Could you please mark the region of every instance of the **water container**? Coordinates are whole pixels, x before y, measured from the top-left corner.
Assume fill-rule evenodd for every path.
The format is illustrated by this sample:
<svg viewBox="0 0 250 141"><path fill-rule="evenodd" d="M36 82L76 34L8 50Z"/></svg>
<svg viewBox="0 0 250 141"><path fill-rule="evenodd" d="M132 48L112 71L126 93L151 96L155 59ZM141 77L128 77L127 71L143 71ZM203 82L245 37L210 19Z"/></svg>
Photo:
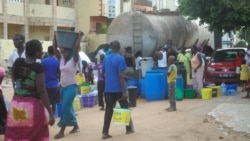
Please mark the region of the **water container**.
<svg viewBox="0 0 250 141"><path fill-rule="evenodd" d="M237 94L237 84L230 84L226 85L226 94L224 95L228 96L231 96Z"/></svg>
<svg viewBox="0 0 250 141"><path fill-rule="evenodd" d="M60 31L56 31L56 39L58 47L69 48L73 48L78 37L78 33L76 32L68 31L58 30Z"/></svg>
<svg viewBox="0 0 250 141"><path fill-rule="evenodd" d="M184 89L184 97L188 99L194 99L195 97L195 90L193 89Z"/></svg>
<svg viewBox="0 0 250 141"><path fill-rule="evenodd" d="M227 90L226 96L232 96L238 94L236 93L238 92L233 89L229 89L231 90Z"/></svg>
<svg viewBox="0 0 250 141"><path fill-rule="evenodd" d="M221 93L224 95L226 95L227 90L226 85L223 81L221 84Z"/></svg>
<svg viewBox="0 0 250 141"><path fill-rule="evenodd" d="M176 100L182 100L184 95L184 88L183 79L181 74L179 74L177 75L176 84Z"/></svg>
<svg viewBox="0 0 250 141"><path fill-rule="evenodd" d="M212 89L210 88L202 88L201 90L202 98L203 100L207 100L212 99Z"/></svg>
<svg viewBox="0 0 250 141"><path fill-rule="evenodd" d="M165 96L166 100L168 97L168 88L167 75L168 77L167 69L165 68L161 68L157 67L155 68L151 68L153 69L146 72L160 72L164 73L164 75L165 81L163 82L165 87L164 86Z"/></svg>
<svg viewBox="0 0 250 141"><path fill-rule="evenodd" d="M128 79L127 84L129 86L133 86L137 87L136 93L138 97L140 94L140 84L138 79L134 79L130 78L132 79Z"/></svg>
<svg viewBox="0 0 250 141"><path fill-rule="evenodd" d="M183 84L185 88L187 85L187 77L190 77L188 76L187 76L187 72L185 67L183 63L184 62L177 62L179 61L175 62L175 64L177 68L177 73L182 75L183 80Z"/></svg>
<svg viewBox="0 0 250 141"><path fill-rule="evenodd" d="M151 101L160 100L164 100L165 98L165 91L164 87L166 87L165 84L166 78L164 77L164 73L162 72L147 72L145 76L145 94L146 100Z"/></svg>
<svg viewBox="0 0 250 141"><path fill-rule="evenodd" d="M207 88L211 88L212 90L212 97L217 97L217 95L218 91L217 93L218 90L216 86L207 86Z"/></svg>
<svg viewBox="0 0 250 141"><path fill-rule="evenodd" d="M141 65L141 70L143 79L145 76L147 71L152 69L153 67L154 61L151 59L147 60L142 60L140 61Z"/></svg>
<svg viewBox="0 0 250 141"><path fill-rule="evenodd" d="M137 92L137 87L135 86L129 86L127 87L129 98L129 106L132 107L136 107Z"/></svg>

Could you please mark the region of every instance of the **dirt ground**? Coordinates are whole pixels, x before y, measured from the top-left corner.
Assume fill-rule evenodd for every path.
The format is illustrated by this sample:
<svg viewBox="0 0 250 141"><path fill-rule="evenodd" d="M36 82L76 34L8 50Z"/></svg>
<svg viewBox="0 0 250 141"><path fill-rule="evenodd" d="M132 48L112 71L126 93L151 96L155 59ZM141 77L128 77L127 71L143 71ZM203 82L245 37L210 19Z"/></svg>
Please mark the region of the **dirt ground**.
<svg viewBox="0 0 250 141"><path fill-rule="evenodd" d="M124 126L111 123L110 129L110 133L113 137L106 140L115 141L178 141L250 141L250 133L237 132L227 127L222 123L215 121L215 119L207 114L219 104L223 102L226 99L222 97L217 97L210 100L192 99L185 99L181 101L177 101L177 112L168 112L163 110L169 106L168 100L150 102L143 99L137 99L137 106L132 109L132 117L135 128L135 134L125 134L125 128ZM104 111L100 111L98 106L96 105L91 108L84 108L77 112L77 118L80 128L80 132L73 134L69 134L70 128L66 128L65 137L59 140L64 141L101 141L101 134L104 116ZM9 101L13 94L13 89L10 87L9 82L5 82L3 90L3 94ZM54 137L59 130L59 128L55 125L50 128L50 135L51 140L55 140ZM3 135L0 135L0 141L3 141ZM56 122L58 122L60 118L56 118Z"/></svg>

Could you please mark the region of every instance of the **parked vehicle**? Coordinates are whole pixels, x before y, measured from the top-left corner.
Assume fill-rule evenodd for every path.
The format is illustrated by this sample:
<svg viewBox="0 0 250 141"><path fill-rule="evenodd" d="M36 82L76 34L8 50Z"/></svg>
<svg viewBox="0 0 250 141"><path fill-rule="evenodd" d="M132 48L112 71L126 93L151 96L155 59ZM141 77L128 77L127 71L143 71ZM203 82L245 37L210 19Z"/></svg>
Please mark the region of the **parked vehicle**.
<svg viewBox="0 0 250 141"><path fill-rule="evenodd" d="M205 81L214 83L219 84L223 82L228 83L237 83L237 79L235 62L235 58L238 53L242 54L243 56L245 53L245 49L243 48L228 48L226 49L220 49L216 50L208 63L204 73L205 73Z"/></svg>

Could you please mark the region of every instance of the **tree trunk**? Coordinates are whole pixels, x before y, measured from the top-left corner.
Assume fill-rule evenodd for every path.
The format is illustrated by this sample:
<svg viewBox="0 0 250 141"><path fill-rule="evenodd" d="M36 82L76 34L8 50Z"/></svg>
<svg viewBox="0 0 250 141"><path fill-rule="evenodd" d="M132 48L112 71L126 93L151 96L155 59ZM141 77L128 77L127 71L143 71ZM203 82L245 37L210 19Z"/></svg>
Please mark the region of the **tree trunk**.
<svg viewBox="0 0 250 141"><path fill-rule="evenodd" d="M215 50L218 49L222 48L222 31L220 30L215 29L214 32L214 48Z"/></svg>

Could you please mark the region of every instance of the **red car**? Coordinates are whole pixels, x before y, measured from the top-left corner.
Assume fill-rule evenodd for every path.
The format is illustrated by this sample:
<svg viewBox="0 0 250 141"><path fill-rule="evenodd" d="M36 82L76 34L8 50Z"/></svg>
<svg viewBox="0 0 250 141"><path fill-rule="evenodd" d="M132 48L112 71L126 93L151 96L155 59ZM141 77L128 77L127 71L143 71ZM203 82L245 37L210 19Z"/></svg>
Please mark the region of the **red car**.
<svg viewBox="0 0 250 141"><path fill-rule="evenodd" d="M243 48L228 48L226 49L220 49L216 50L208 63L204 73L205 73L205 81L214 83L219 84L223 82L228 83L237 83L236 67L235 62L235 58L237 54L241 54L243 57L244 59L245 49Z"/></svg>

